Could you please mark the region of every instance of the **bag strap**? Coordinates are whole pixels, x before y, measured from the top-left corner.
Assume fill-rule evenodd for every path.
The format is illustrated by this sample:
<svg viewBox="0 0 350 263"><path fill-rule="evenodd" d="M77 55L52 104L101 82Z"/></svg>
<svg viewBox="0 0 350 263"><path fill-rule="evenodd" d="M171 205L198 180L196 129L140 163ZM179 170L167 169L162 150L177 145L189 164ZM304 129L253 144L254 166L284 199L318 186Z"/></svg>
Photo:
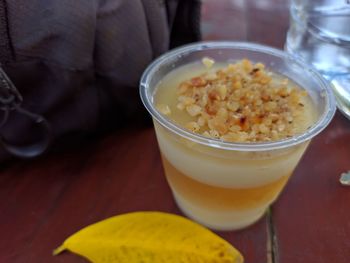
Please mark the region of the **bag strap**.
<svg viewBox="0 0 350 263"><path fill-rule="evenodd" d="M0 60L4 63L10 62L10 61L14 60L15 54L14 56L14 51L10 36L9 30L9 26L7 12L7 8L6 1L4 0L0 0L0 39L1 37L0 46Z"/></svg>
<svg viewBox="0 0 350 263"><path fill-rule="evenodd" d="M3 70L0 63L0 109L3 113L2 118L0 121L0 145L9 153L18 157L27 158L38 156L47 150L51 142L51 131L50 126L46 119L42 116L34 113L22 108L21 106L23 99L15 86ZM2 134L2 130L6 125L12 113L17 113L29 119L38 127L42 134L41 140L25 145L21 144L19 145L6 139ZM15 52L11 40L8 20L6 0L0 0L0 61L4 63L8 63L15 60Z"/></svg>
<svg viewBox="0 0 350 263"><path fill-rule="evenodd" d="M40 129L42 135L40 140L26 145L16 145L16 143L8 141L1 133L0 136L0 143L7 152L18 157L24 158L28 158L35 157L41 154L46 151L49 146L51 142L52 135L50 126L47 120L42 116L29 111L21 107L23 99L21 95L16 88L12 82L8 77L3 70L0 64L0 110L3 111L3 117L0 123L0 131L7 124L10 117L11 113L15 112L18 114L20 114L29 119Z"/></svg>

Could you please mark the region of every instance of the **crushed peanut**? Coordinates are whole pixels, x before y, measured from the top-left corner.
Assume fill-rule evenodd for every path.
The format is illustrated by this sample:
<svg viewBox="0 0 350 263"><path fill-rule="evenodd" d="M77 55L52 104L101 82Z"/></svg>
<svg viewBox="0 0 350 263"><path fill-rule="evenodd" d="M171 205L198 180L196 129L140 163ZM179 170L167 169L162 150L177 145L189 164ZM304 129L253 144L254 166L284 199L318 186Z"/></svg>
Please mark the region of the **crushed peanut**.
<svg viewBox="0 0 350 263"><path fill-rule="evenodd" d="M297 119L304 114L305 96L308 96L307 92L293 85L288 79L274 76L272 72L267 71L262 63L253 63L246 59L230 64L217 70L211 69L215 61L205 57L202 62L208 70L203 74L184 81L178 86L177 95L178 93L176 109L187 113L192 120L184 126L189 130L204 136L230 142L255 142L279 140L291 137L299 131ZM168 116L171 112L170 108L163 105L159 110Z"/></svg>
<svg viewBox="0 0 350 263"><path fill-rule="evenodd" d="M204 57L202 60L203 66L204 64L207 68L211 68L214 64L215 62L214 60L207 57Z"/></svg>
<svg viewBox="0 0 350 263"><path fill-rule="evenodd" d="M163 104L159 104L158 103L157 108L162 114L166 115L170 115L171 113L170 107L167 105Z"/></svg>

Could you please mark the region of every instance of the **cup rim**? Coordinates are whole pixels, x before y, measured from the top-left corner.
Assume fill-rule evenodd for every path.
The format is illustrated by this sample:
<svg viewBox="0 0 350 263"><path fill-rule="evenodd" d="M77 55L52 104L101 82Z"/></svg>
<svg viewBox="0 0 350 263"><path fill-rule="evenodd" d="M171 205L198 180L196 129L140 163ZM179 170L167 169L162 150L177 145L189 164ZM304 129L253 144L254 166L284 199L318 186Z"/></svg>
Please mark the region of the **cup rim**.
<svg viewBox="0 0 350 263"><path fill-rule="evenodd" d="M182 137L194 142L219 149L241 151L263 151L279 149L293 146L309 140L313 138L328 126L334 115L336 110L335 101L330 85L314 68L308 65L294 56L276 48L254 43L245 42L223 41L209 41L207 42L199 42L182 46L167 52L155 60L147 67L142 76L140 82L140 93L141 99L144 105L153 118L160 124L167 129ZM148 90L150 81L153 75L159 68L163 62L169 59L180 59L181 55L185 55L191 52L212 49L238 49L263 53L287 60L292 61L304 70L310 72L320 85L323 91L323 95L326 99L326 109L316 122L306 131L293 137L275 141L265 142L252 142L246 143L228 142L218 139L210 138L197 134L191 132L169 120L157 110L153 104L153 94L149 95L147 91Z"/></svg>

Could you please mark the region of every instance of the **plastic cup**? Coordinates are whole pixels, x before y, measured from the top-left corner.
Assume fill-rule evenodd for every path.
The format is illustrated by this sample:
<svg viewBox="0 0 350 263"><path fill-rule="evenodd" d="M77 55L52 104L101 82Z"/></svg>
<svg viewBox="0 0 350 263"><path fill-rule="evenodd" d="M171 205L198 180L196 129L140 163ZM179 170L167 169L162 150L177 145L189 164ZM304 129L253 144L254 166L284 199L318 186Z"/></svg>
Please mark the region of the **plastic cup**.
<svg viewBox="0 0 350 263"><path fill-rule="evenodd" d="M152 116L166 176L176 202L185 215L210 228L218 230L232 230L244 228L252 224L262 217L267 209L276 199L286 184L306 149L311 139L323 130L330 122L335 112L335 104L329 84L312 68L284 52L276 49L256 44L236 42L202 42L181 47L173 50L158 58L145 70L140 83L140 92L143 103ZM202 57L212 57L215 61L224 63L246 58L254 62L263 62L268 69L292 80L301 87L307 90L311 98L317 116L313 125L306 131L291 138L278 141L255 143L234 143L208 138L191 132L179 126L163 115L154 106L154 96L157 85L167 74L179 67L196 61L200 62Z"/></svg>

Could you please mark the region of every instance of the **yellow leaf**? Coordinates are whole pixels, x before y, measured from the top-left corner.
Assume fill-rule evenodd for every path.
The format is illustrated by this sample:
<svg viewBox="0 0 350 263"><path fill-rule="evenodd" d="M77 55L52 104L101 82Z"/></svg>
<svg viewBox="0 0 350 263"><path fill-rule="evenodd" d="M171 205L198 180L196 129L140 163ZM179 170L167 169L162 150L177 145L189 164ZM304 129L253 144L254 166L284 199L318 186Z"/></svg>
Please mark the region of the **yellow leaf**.
<svg viewBox="0 0 350 263"><path fill-rule="evenodd" d="M233 247L227 242L207 229L183 217L171 214L156 212L135 212L116 216L91 225L79 231L65 240L63 244L53 252L54 256L65 250L68 250L84 257L93 262L100 263L108 263L112 262L125 263L239 263L243 263L243 256Z"/></svg>

